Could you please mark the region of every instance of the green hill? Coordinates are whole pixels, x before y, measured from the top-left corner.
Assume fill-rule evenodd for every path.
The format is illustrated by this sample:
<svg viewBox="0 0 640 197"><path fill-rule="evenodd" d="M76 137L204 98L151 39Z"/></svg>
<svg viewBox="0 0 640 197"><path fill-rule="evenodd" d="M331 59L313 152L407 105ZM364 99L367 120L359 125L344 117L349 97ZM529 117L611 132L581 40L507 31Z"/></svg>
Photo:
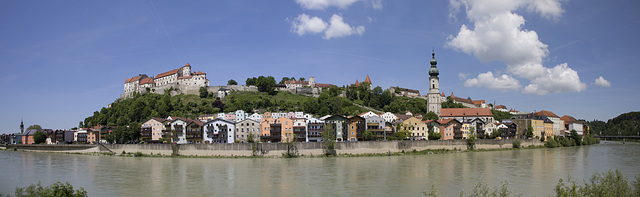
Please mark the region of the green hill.
<svg viewBox="0 0 640 197"><path fill-rule="evenodd" d="M606 122L595 120L588 123L591 132L598 135L623 135L621 136L638 135L640 132L639 124L640 122L640 112L631 112L625 113L620 115L615 118L611 119Z"/></svg>

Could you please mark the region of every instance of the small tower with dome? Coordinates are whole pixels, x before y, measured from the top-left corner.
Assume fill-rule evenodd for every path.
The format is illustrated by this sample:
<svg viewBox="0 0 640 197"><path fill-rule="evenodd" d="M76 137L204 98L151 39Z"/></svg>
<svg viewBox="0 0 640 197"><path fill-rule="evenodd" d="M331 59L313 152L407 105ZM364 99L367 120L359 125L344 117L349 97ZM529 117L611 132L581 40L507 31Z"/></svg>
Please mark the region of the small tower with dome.
<svg viewBox="0 0 640 197"><path fill-rule="evenodd" d="M427 103L428 111L432 111L438 115L439 117L441 114L441 104L442 102L440 94L439 85L439 72L436 66L437 62L435 58L435 53L436 52L432 51L432 59L430 60L430 64L431 66L428 72L430 76L429 79L429 91L427 94Z"/></svg>

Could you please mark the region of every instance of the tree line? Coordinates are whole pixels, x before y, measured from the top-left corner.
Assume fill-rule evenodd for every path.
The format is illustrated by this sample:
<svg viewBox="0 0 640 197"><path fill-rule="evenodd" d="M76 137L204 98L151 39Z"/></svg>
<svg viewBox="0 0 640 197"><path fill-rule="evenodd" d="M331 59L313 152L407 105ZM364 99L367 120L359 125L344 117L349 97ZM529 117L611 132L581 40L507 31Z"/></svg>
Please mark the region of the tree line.
<svg viewBox="0 0 640 197"><path fill-rule="evenodd" d="M610 119L606 122L598 120L595 120L587 122L590 128L590 131L597 135L615 136L619 135L624 136L635 136L640 134L640 112L630 112L619 115L616 118Z"/></svg>

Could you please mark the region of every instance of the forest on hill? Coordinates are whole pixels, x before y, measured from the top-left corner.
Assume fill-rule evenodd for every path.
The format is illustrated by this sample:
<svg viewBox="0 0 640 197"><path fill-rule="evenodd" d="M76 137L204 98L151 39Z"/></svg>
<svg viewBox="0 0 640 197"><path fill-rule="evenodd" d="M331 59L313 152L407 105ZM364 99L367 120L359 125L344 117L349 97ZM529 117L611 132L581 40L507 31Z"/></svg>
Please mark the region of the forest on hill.
<svg viewBox="0 0 640 197"><path fill-rule="evenodd" d="M591 132L597 135L611 135L615 136L619 135L624 136L634 136L640 134L640 111L638 112L630 112L622 114L612 119L610 119L606 122L597 120L587 122L589 126Z"/></svg>

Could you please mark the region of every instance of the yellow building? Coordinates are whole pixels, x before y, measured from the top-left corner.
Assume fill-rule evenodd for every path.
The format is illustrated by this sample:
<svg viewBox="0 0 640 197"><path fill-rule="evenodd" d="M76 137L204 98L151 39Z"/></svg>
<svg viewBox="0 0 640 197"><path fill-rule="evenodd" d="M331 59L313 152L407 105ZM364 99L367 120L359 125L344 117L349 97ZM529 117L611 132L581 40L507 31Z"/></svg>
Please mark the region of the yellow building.
<svg viewBox="0 0 640 197"><path fill-rule="evenodd" d="M425 123L418 119L414 117L410 117L412 118L407 119L402 122L403 128L405 130L410 132L411 134L411 139L414 140L426 140L428 135L428 131L427 126Z"/></svg>
<svg viewBox="0 0 640 197"><path fill-rule="evenodd" d="M535 138L540 138L540 137L544 131L544 121L542 120L536 120L534 118L531 122L533 129L533 134Z"/></svg>
<svg viewBox="0 0 640 197"><path fill-rule="evenodd" d="M460 129L462 135L460 136L455 136L454 134L454 139L467 139L469 138L470 128L470 124L468 123L463 123L461 128Z"/></svg>
<svg viewBox="0 0 640 197"><path fill-rule="evenodd" d="M545 119L543 122L544 126L544 131L545 140L546 140L553 137L554 135L554 122L549 119Z"/></svg>

